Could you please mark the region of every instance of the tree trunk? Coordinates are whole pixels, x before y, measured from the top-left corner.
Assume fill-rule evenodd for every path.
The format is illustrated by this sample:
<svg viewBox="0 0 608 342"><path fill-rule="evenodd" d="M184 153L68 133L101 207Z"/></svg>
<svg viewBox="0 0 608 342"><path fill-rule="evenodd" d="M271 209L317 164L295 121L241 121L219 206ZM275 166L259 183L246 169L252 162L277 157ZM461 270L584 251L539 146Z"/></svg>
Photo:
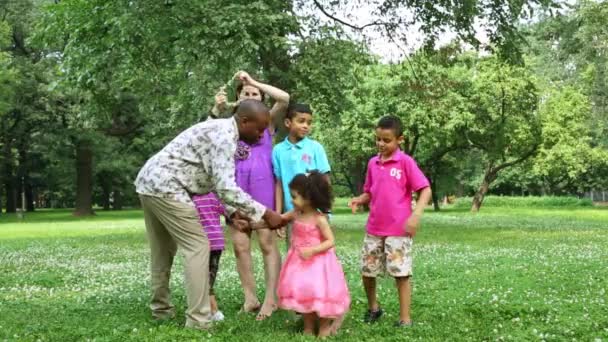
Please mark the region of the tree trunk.
<svg viewBox="0 0 608 342"><path fill-rule="evenodd" d="M98 180L100 183L102 190L102 198L103 210L105 211L109 211L111 206L110 201L111 189L111 185L109 181L107 181L108 177L102 173L103 174L99 175Z"/></svg>
<svg viewBox="0 0 608 342"><path fill-rule="evenodd" d="M434 210L434 211L438 211L442 210L440 208L439 200L436 192L434 191L432 191L432 199Z"/></svg>
<svg viewBox="0 0 608 342"><path fill-rule="evenodd" d="M114 191L113 194L114 199L113 204L113 210L122 210L123 208L123 197L121 191Z"/></svg>
<svg viewBox="0 0 608 342"><path fill-rule="evenodd" d="M4 142L3 155L3 169L4 173L3 178L4 182L4 186L6 193L6 213L15 213L17 204L16 190L14 176L13 171L13 159L12 148L10 143L6 138Z"/></svg>
<svg viewBox="0 0 608 342"><path fill-rule="evenodd" d="M428 181L429 179L430 186L432 190L432 199L434 211L440 211L440 207L437 191L435 191L435 186L434 177L428 171L427 175Z"/></svg>
<svg viewBox="0 0 608 342"><path fill-rule="evenodd" d="M364 176L362 177L358 173L352 176L351 182L352 186L351 191L355 194L361 194L363 191L364 184L365 180L364 181Z"/></svg>
<svg viewBox="0 0 608 342"><path fill-rule="evenodd" d="M497 175L497 171L496 171L490 166L486 171L482 182L478 190L474 196L472 204L471 212L478 212L489 189L492 182L496 179Z"/></svg>
<svg viewBox="0 0 608 342"><path fill-rule="evenodd" d="M25 179L24 185L25 189L26 209L27 212L34 212L36 207L35 202L35 198L33 188L29 176L26 176Z"/></svg>
<svg viewBox="0 0 608 342"><path fill-rule="evenodd" d="M9 177L5 178L6 201L6 213L15 213L17 208L17 194L16 190L15 177Z"/></svg>
<svg viewBox="0 0 608 342"><path fill-rule="evenodd" d="M465 188L463 183L461 182L459 182L456 189L456 197L464 197L465 195Z"/></svg>
<svg viewBox="0 0 608 342"><path fill-rule="evenodd" d="M366 167L365 166L361 167L354 167L348 168L346 172L344 173L344 177L353 196L357 196L362 193L365 180L366 173Z"/></svg>
<svg viewBox="0 0 608 342"><path fill-rule="evenodd" d="M23 197L25 197L25 207L24 209L28 212L34 212L33 191L29 174L30 162L29 164L28 157L27 148L23 140L19 145L19 169L17 179L18 185L18 189L17 194L19 205L20 207L22 205Z"/></svg>
<svg viewBox="0 0 608 342"><path fill-rule="evenodd" d="M6 191L6 213L17 213L17 188L15 182L15 177L13 177L12 173L9 169L6 174L4 180L4 188Z"/></svg>
<svg viewBox="0 0 608 342"><path fill-rule="evenodd" d="M87 216L94 215L92 207L93 174L93 152L90 140L82 139L78 141L76 148L76 162L77 184L77 189L75 210L72 215L79 216Z"/></svg>

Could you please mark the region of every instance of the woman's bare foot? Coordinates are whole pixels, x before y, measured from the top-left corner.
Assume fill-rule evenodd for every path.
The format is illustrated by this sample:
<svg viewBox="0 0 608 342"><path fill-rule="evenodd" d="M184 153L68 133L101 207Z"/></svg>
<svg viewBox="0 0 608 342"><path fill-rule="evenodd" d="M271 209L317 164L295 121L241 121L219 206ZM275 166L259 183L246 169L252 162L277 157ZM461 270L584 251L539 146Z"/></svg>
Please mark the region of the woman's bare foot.
<svg viewBox="0 0 608 342"><path fill-rule="evenodd" d="M269 304L265 302L260 309L260 310L256 318L257 321L262 321L270 317L277 309L277 308L276 304Z"/></svg>
<svg viewBox="0 0 608 342"><path fill-rule="evenodd" d="M244 303L242 307L241 312L250 313L255 312L259 310L261 305L260 304L259 302L247 303L248 302Z"/></svg>

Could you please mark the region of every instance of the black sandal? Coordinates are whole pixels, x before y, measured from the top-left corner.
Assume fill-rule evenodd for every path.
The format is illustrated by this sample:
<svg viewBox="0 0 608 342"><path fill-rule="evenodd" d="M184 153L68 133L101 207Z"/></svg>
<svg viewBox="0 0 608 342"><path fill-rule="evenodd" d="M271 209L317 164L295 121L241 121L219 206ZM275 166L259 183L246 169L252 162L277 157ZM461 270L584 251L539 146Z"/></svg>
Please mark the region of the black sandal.
<svg viewBox="0 0 608 342"><path fill-rule="evenodd" d="M367 310L366 314L364 316L364 322L367 323L373 323L379 320L380 318L383 314L383 310L380 308L379 308L375 310Z"/></svg>

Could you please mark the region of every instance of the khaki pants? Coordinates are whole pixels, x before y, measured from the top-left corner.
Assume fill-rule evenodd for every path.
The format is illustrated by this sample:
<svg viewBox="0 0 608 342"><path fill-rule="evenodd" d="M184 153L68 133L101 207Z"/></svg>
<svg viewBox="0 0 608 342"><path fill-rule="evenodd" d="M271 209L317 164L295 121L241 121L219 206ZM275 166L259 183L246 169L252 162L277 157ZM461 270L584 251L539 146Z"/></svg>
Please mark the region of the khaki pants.
<svg viewBox="0 0 608 342"><path fill-rule="evenodd" d="M146 229L151 251L151 280L152 296L151 307L154 317L159 318L170 317L174 315L174 309L170 299L169 281L174 256L178 246L182 251L185 257L185 282L187 298L186 326L194 328L208 328L210 321L209 285L209 242L203 231L198 219L198 214L193 206L172 200L150 196L139 195L144 213Z"/></svg>

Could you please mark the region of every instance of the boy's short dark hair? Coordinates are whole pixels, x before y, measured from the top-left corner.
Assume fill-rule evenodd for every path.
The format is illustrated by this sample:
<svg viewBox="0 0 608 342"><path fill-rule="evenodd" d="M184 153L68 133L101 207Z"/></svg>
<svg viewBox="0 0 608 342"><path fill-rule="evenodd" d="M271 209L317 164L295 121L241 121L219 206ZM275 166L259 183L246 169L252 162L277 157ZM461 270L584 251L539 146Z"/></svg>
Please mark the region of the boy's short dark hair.
<svg viewBox="0 0 608 342"><path fill-rule="evenodd" d="M313 115L312 110L308 104L296 103L294 103L289 105L286 115L286 119L292 119L295 117L296 113L307 113Z"/></svg>
<svg viewBox="0 0 608 342"><path fill-rule="evenodd" d="M399 137L403 135L403 128L401 120L397 117L392 115L388 115L383 117L379 120L376 128L387 129L391 129L395 133L396 137Z"/></svg>

